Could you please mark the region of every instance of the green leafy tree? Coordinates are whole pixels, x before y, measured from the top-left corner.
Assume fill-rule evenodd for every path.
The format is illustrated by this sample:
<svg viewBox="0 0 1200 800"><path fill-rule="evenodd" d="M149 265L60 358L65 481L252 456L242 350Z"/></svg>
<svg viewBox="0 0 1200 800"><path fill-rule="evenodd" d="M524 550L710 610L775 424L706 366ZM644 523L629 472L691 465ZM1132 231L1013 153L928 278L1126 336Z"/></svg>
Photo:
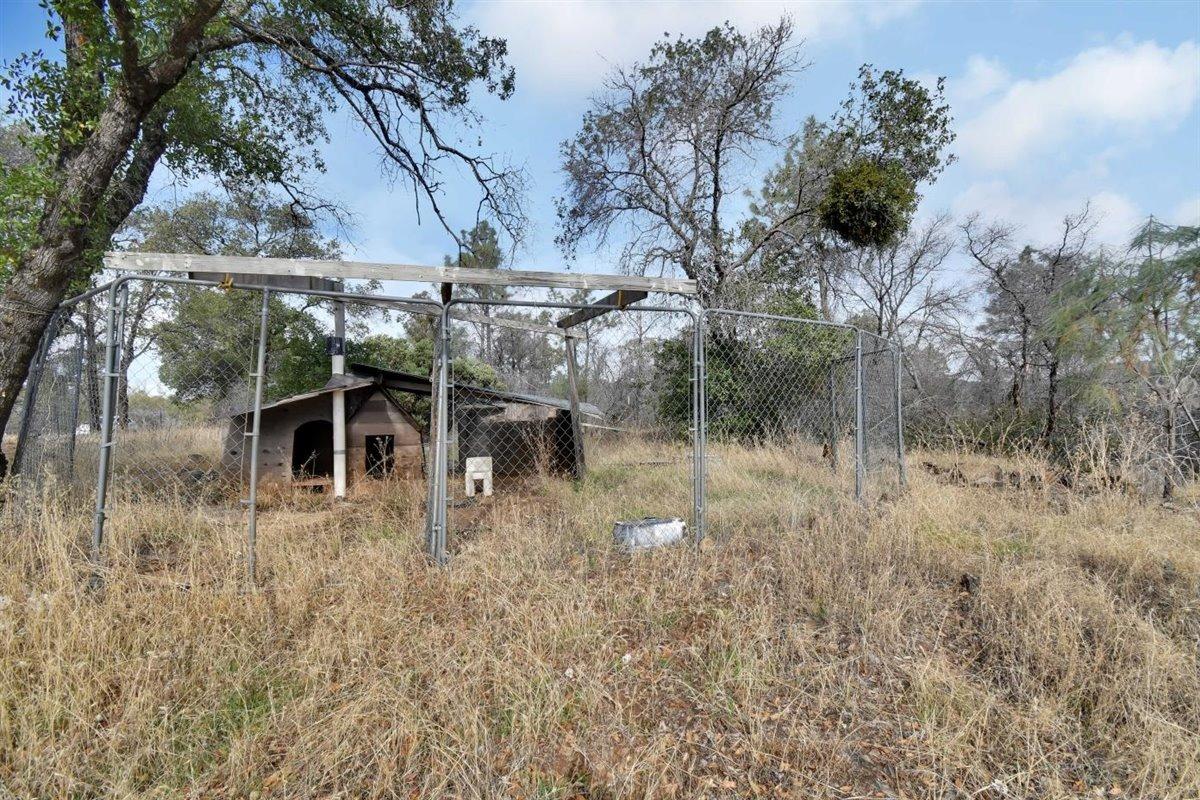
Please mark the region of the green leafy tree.
<svg viewBox="0 0 1200 800"><path fill-rule="evenodd" d="M1122 302L1118 307L1115 328L1123 364L1138 380L1144 394L1144 402L1162 427L1163 495L1170 498L1180 478L1180 430L1185 424L1193 436L1200 436L1200 427L1192 409L1198 407L1200 364L1200 226L1172 226L1150 217L1137 232L1129 245L1129 257L1118 286Z"/></svg>
<svg viewBox="0 0 1200 800"><path fill-rule="evenodd" d="M471 229L462 231L461 238L464 246L456 257L444 256L444 266L486 270L497 270L503 268L504 256L497 231L488 221L482 220ZM476 285L465 284L458 287L460 296L480 301L507 300L510 294L508 287L484 284ZM490 364L495 358L495 331L492 325L481 322L473 324L479 357ZM488 305L471 305L464 308L488 318L498 314L502 316L511 312Z"/></svg>
<svg viewBox="0 0 1200 800"><path fill-rule="evenodd" d="M807 428L812 422L813 402L828 403L830 370L853 349L853 334L845 329L786 322L757 320L736 316L718 316L711 319L705 353L708 430L714 440L761 443L785 441L799 433L826 434ZM687 434L691 413L691 341L684 338L665 341L657 353L658 369L669 376L659 397L659 412L672 431L681 436ZM770 313L802 319L816 319L816 310L806 295L781 292L765 309Z"/></svg>
<svg viewBox="0 0 1200 800"><path fill-rule="evenodd" d="M742 236L752 241L775 231L761 252L755 282L801 287L815 277L822 318L831 320L833 288L845 270L850 248L892 246L907 229L922 186L932 184L955 158L948 150L955 138L942 77L931 87L904 76L903 70L878 70L866 63L837 113L827 123L810 116L799 133L789 138L782 160L769 172L751 206L751 216L744 225ZM806 213L785 216L799 201ZM775 222L783 217L787 223L778 229Z"/></svg>
<svg viewBox="0 0 1200 800"><path fill-rule="evenodd" d="M519 174L459 141L477 120L469 102L476 85L505 99L513 91L513 72L504 62L506 43L457 24L449 0L418 0L398 5L377 0L258 0L244 4L218 0L86 3L46 0L48 47L21 54L3 65L9 118L22 127L21 142L34 161L0 174L0 206L22 222L4 242L0 308L0 423L6 422L49 316L71 286L86 279L113 234L143 198L152 172L163 161L182 179L206 174L226 181L277 184L301 207L317 204L300 186L303 174L323 166L316 148L327 135L322 124L328 112L343 108L373 137L396 178L406 181L453 237L438 200L447 169L463 166L481 191L481 207L510 234L520 233Z"/></svg>
<svg viewBox="0 0 1200 800"><path fill-rule="evenodd" d="M157 363L159 380L170 389L177 404L219 405L223 410L248 405L249 375L255 362L261 297L255 292L219 290L137 281L131 283L126 322L122 335L122 369L128 371L133 364ZM319 218L259 188L235 190L227 198L203 193L177 205L137 209L115 236L123 248L147 251L180 251L214 255L339 258L339 246L319 233ZM316 303L275 294L269 304L267 398L274 399L321 387L330 377L324 339L327 327L310 312ZM123 390L118 397L119 420L125 423L128 406ZM117 384L123 388L130 384L127 376ZM150 361L137 359L150 352Z"/></svg>

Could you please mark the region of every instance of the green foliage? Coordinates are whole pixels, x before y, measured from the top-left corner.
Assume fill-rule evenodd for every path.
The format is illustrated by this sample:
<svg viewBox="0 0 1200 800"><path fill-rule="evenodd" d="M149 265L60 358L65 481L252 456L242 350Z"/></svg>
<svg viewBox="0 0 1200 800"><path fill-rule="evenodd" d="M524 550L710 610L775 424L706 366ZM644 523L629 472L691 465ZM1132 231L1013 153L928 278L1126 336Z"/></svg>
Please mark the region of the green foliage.
<svg viewBox="0 0 1200 800"><path fill-rule="evenodd" d="M442 127L458 131L478 121L468 104L476 84L504 99L514 90L514 71L505 63L506 43L457 22L451 0L428 0L399 4L376 0L297 0L215 4L215 13L204 13L204 4L171 0L129 4L44 0L45 46L6 59L0 74L9 125L19 128L28 163L0 165L0 210L7 224L0 236L0 283L37 241L36 222L45 213L75 231L88 229L92 248L71 266L77 276L98 266L95 256L146 191L143 179L161 159L180 183L207 177L225 184L282 186L301 206L322 207L302 186L309 173L325 169L319 151L327 136L325 120L341 107L371 132L395 173L411 181L417 195L435 203L446 163L466 163L483 191L482 205L515 237L520 226L519 174L445 141ZM57 194L76 170L107 193L99 202ZM121 160L88 161L114 145Z"/></svg>
<svg viewBox="0 0 1200 800"><path fill-rule="evenodd" d="M1119 281L1119 290L1123 300L1116 326L1125 363L1144 378L1174 376L1187 367L1194 367L1200 356L1200 313L1196 310L1200 296L1200 227L1167 225L1151 217L1136 233L1130 245L1130 259Z"/></svg>
<svg viewBox="0 0 1200 800"><path fill-rule="evenodd" d="M402 338L384 334L374 334L359 340L347 341L347 360L349 364L360 363L426 377L430 376L434 354L434 343L431 337ZM460 356L453 359L452 368L456 383L491 388L501 386L501 381L493 368L479 360L466 356ZM424 422L428 420L430 408L430 398L401 393L395 393L395 400L419 421Z"/></svg>
<svg viewBox="0 0 1200 800"><path fill-rule="evenodd" d="M919 81L904 76L903 70L884 70L877 73L872 65L864 64L859 71L858 79L830 127L844 159L870 158L879 163L896 163L913 184L932 183L956 158L947 151L956 137L951 127L952 119L949 106L945 101L945 78L939 77L932 89Z"/></svg>
<svg viewBox="0 0 1200 800"><path fill-rule="evenodd" d="M31 141L27 127L16 125L0 127L0 218L5 221L0 227L0 286L4 285L17 261L36 239L38 217L41 209L41 200L53 187L53 182L38 157L36 143Z"/></svg>
<svg viewBox="0 0 1200 800"><path fill-rule="evenodd" d="M261 297L255 293L236 291L193 290L189 288L173 294L164 320L153 326L150 331L160 358L159 378L173 393L174 400L179 403L215 401L244 394L255 360ZM269 306L268 343L269 360L265 394L269 400L319 388L329 379L329 359L325 352L323 326L309 314L291 306L278 296L273 296Z"/></svg>
<svg viewBox="0 0 1200 800"><path fill-rule="evenodd" d="M764 242L759 252L759 279L801 288L819 277L827 298L831 276L841 269L839 240L854 246L877 246L892 243L907 230L921 185L932 183L955 157L947 151L955 138L941 78L931 88L893 69L880 72L865 64L837 114L826 122L810 116L797 134L789 139L781 161L769 171L751 205L751 216L739 234L748 242Z"/></svg>
<svg viewBox="0 0 1200 800"><path fill-rule="evenodd" d="M827 382L831 364L848 354L851 342L844 329L792 322L751 322L752 329L743 329L746 319L711 317L705 353L708 431L712 439L749 443L786 439L807 421L802 417L817 403L827 403ZM682 437L688 433L691 415L691 340L674 339L663 342L656 354L656 369L666 377L658 402L659 413L671 431ZM782 292L766 309L770 313L814 320L817 314L805 296Z"/></svg>
<svg viewBox="0 0 1200 800"><path fill-rule="evenodd" d="M175 206L157 206L135 210L115 237L120 245L128 249L150 252L184 252L213 255L295 258L335 259L341 257L341 248L337 241L322 236L315 216L275 197L260 187L233 187L225 198L207 192L198 194Z"/></svg>
<svg viewBox="0 0 1200 800"><path fill-rule="evenodd" d="M504 255L496 229L487 220L481 220L471 229L462 231L460 237L461 249L456 257L445 256L443 264L447 267L458 267L470 269L495 270L503 268ZM461 296L486 300L506 300L509 293L507 287L488 285L460 285L459 290Z"/></svg>
<svg viewBox="0 0 1200 800"><path fill-rule="evenodd" d="M834 172L827 191L819 206L819 215L823 226L853 245L863 247L882 247L893 243L906 229L917 202L917 194L912 178L905 173L898 162L877 163L871 159L861 158Z"/></svg>

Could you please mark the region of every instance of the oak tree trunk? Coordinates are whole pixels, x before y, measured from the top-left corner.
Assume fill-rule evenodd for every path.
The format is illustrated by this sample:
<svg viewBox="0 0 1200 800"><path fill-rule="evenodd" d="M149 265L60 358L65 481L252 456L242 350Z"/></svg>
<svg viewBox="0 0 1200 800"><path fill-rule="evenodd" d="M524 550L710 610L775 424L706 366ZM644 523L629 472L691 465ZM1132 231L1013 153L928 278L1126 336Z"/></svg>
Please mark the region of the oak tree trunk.
<svg viewBox="0 0 1200 800"><path fill-rule="evenodd" d="M24 254L0 296L0 375L0 430L7 423L42 335L55 309L63 299L76 271L87 242L89 223L95 216L111 180L136 138L144 114L123 90L117 89L107 109L101 114L85 146L67 161L62 170L58 189L46 202L38 228L37 244Z"/></svg>

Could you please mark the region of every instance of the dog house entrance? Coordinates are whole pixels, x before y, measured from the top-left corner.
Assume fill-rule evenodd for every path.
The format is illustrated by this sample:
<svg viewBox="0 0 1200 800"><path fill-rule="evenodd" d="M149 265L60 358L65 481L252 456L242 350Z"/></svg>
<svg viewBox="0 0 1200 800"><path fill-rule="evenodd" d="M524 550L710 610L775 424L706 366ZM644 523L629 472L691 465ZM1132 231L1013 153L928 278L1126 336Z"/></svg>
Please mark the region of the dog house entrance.
<svg viewBox="0 0 1200 800"><path fill-rule="evenodd" d="M395 437L392 433L383 435L369 435L365 437L365 443L366 473L373 477L382 477L393 472L395 465Z"/></svg>
<svg viewBox="0 0 1200 800"><path fill-rule="evenodd" d="M333 423L326 420L312 420L302 424L295 429L292 452L292 472L294 477L299 478L330 477L333 472Z"/></svg>

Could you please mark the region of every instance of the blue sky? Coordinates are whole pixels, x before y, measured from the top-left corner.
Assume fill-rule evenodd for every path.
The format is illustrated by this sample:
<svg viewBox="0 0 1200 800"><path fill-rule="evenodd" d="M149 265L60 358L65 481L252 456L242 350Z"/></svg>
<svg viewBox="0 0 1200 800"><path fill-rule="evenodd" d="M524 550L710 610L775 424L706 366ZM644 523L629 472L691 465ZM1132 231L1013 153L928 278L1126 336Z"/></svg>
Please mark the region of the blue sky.
<svg viewBox="0 0 1200 800"><path fill-rule="evenodd" d="M1121 242L1139 219L1150 212L1176 222L1200 222L1200 3L897 3L658 2L494 0L459 5L460 16L486 33L508 38L519 89L504 103L488 98L478 104L487 120L481 132L485 148L526 167L530 176L528 206L534 226L517 266L555 270L563 265L554 248L553 196L561 192L557 144L575 132L589 95L598 89L609 64L635 61L663 32L697 34L727 19L746 29L792 15L811 66L799 76L778 120L781 133L795 128L806 115L830 116L863 61L923 77L946 76L959 139L953 147L960 159L924 197L922 215L944 210L962 216L975 211L1020 225L1034 242L1050 235L1060 218L1089 200L1100 221L1098 235L1108 242ZM384 180L373 144L345 117L329 120L328 174L312 177L319 190L350 207L356 218L348 253L367 260L437 263L454 248L448 236L431 219L418 226L409 190ZM0 0L0 58L37 44L44 22L33 0ZM456 221L467 226L474 205L466 182L450 187L447 205ZM166 203L189 190L163 174L156 176L153 199ZM616 268L603 253L586 256L576 268L608 272ZM765 152L749 174L761 174L774 156Z"/></svg>

